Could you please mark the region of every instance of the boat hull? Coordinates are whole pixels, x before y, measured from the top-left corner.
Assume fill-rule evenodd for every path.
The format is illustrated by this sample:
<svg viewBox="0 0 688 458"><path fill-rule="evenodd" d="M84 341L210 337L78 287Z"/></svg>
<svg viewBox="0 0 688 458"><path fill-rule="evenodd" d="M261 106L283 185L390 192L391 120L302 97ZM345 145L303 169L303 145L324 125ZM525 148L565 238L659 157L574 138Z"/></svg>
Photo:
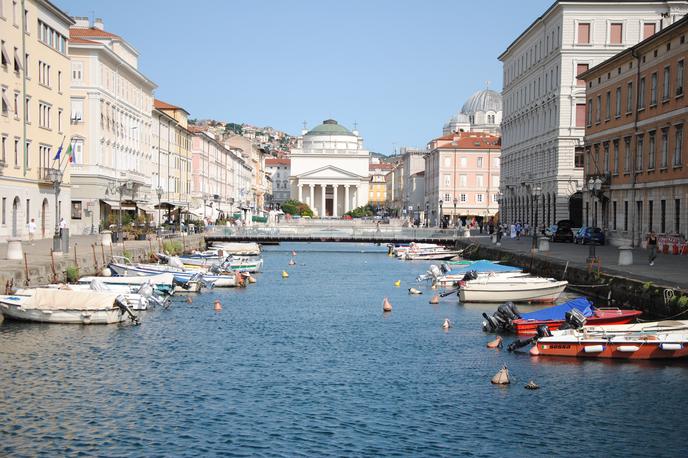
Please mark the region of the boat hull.
<svg viewBox="0 0 688 458"><path fill-rule="evenodd" d="M618 310L614 311L604 310L596 310L596 315L587 318L586 322L586 326L624 325L630 323L643 313L635 310ZM566 320L529 320L517 319L512 322L513 326L513 330L516 334L523 335L536 335L538 326L546 324L551 331L557 330Z"/></svg>
<svg viewBox="0 0 688 458"><path fill-rule="evenodd" d="M551 282L549 285L544 282L528 285L510 283L482 284L473 284L470 282L460 288L459 295L461 303L481 302L501 303L509 301L514 302L527 302L552 303L556 301L567 286L568 282L563 281L561 282Z"/></svg>
<svg viewBox="0 0 688 458"><path fill-rule="evenodd" d="M126 314L118 308L82 311L76 310L51 310L27 309L14 305L0 302L0 310L6 318L15 320L48 323L71 324L112 324L122 322L128 318Z"/></svg>
<svg viewBox="0 0 688 458"><path fill-rule="evenodd" d="M641 340L613 343L605 339L590 339L583 342L577 342L549 340L537 342L531 350L531 355L590 358L645 360L650 359L671 359L688 357L688 345L680 342L670 342L655 340ZM667 343L673 344L667 349ZM652 338L649 334L646 338Z"/></svg>

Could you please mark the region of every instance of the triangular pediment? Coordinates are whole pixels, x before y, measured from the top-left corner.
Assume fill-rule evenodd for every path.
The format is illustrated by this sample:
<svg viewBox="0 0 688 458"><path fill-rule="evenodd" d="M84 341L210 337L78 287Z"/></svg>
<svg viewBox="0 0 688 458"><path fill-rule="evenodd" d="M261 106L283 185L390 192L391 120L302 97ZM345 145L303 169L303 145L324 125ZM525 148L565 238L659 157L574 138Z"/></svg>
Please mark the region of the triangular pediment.
<svg viewBox="0 0 688 458"><path fill-rule="evenodd" d="M367 178L331 165L330 165L315 169L298 175L296 176L300 179L358 179Z"/></svg>

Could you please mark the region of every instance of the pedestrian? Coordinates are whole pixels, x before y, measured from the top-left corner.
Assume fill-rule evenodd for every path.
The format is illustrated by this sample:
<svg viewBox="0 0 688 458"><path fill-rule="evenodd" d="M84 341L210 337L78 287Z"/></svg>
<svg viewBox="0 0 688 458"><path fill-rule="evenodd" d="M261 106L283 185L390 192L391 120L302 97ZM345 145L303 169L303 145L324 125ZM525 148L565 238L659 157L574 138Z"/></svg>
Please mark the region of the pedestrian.
<svg viewBox="0 0 688 458"><path fill-rule="evenodd" d="M648 236L647 240L647 244L649 251L650 249L649 256L649 265L652 266L654 265L654 261L657 256L657 238L655 232L651 231Z"/></svg>
<svg viewBox="0 0 688 458"><path fill-rule="evenodd" d="M521 230L522 232L522 226L520 222L517 222L515 226L516 235L516 239L519 240L520 240Z"/></svg>
<svg viewBox="0 0 688 458"><path fill-rule="evenodd" d="M376 223L376 232L379 233L381 232L380 227L380 223L378 220Z"/></svg>
<svg viewBox="0 0 688 458"><path fill-rule="evenodd" d="M34 244L34 240L36 229L36 225L35 220L33 217L28 224L29 242L30 240L32 247Z"/></svg>
<svg viewBox="0 0 688 458"><path fill-rule="evenodd" d="M479 233L482 234L483 232L483 222L481 219L478 223L479 227Z"/></svg>
<svg viewBox="0 0 688 458"><path fill-rule="evenodd" d="M60 218L59 226L59 230L60 238L62 238L64 230L67 228L66 223L63 217Z"/></svg>

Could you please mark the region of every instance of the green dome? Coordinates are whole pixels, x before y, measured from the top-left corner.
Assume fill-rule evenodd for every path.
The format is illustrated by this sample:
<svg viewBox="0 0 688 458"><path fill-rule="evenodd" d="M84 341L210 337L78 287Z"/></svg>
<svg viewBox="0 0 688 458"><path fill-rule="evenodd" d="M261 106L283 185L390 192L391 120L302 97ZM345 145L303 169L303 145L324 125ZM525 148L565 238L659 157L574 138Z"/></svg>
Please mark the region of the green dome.
<svg viewBox="0 0 688 458"><path fill-rule="evenodd" d="M309 131L304 135L343 135L354 136L354 134L344 127L340 125L336 121L332 119L324 120L322 124L317 126Z"/></svg>

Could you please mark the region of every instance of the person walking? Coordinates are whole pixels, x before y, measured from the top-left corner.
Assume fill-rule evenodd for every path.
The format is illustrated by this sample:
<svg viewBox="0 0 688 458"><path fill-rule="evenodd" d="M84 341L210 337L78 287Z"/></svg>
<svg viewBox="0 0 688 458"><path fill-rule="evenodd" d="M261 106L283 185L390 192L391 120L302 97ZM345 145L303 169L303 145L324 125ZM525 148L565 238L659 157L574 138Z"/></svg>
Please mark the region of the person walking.
<svg viewBox="0 0 688 458"><path fill-rule="evenodd" d="M64 230L65 228L66 230L66 223L63 217L61 217L60 220L59 225L59 229L60 237L62 237Z"/></svg>
<svg viewBox="0 0 688 458"><path fill-rule="evenodd" d="M522 226L520 222L517 222L515 226L516 235L516 239L519 240L520 240L521 230L522 232Z"/></svg>
<svg viewBox="0 0 688 458"><path fill-rule="evenodd" d="M34 241L35 233L37 228L34 217L32 218L28 224L28 228L29 240L32 246L34 245Z"/></svg>
<svg viewBox="0 0 688 458"><path fill-rule="evenodd" d="M655 231L651 231L648 236L647 240L647 244L649 251L649 265L652 266L654 265L654 261L657 256L657 239Z"/></svg>

